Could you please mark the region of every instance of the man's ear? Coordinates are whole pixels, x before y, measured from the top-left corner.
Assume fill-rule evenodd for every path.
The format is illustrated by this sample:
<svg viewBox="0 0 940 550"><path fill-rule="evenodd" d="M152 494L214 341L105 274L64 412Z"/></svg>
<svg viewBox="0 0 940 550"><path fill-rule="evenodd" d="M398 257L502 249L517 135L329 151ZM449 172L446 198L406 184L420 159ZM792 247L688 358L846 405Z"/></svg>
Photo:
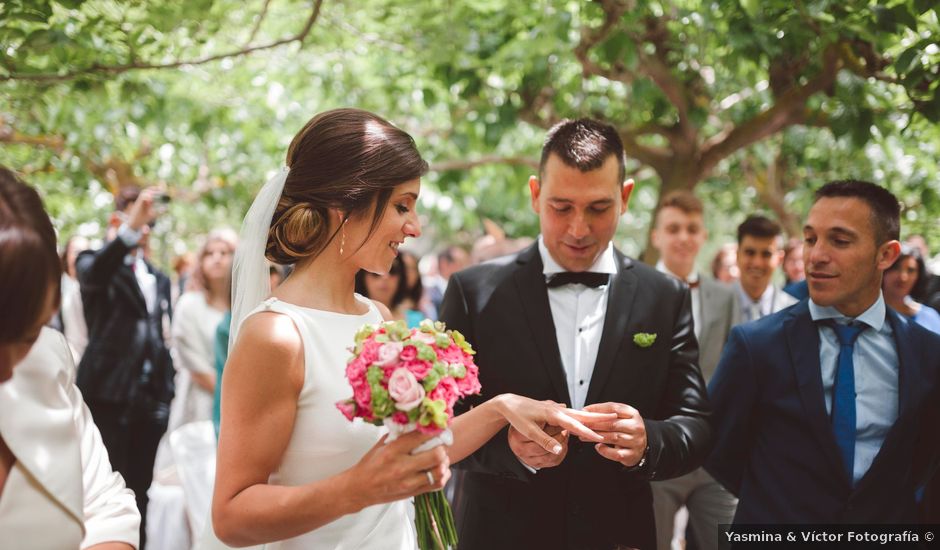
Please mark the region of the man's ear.
<svg viewBox="0 0 940 550"><path fill-rule="evenodd" d="M628 179L623 183L621 191L621 196L622 202L620 215L626 213L630 197L635 186L635 183L633 179Z"/></svg>
<svg viewBox="0 0 940 550"><path fill-rule="evenodd" d="M541 188L539 180L537 176L533 175L529 178L528 184L530 192L531 200L531 204L533 211L537 214L541 213L540 212L538 200L540 194Z"/></svg>
<svg viewBox="0 0 940 550"><path fill-rule="evenodd" d="M882 271L886 270L896 262L901 252L900 242L896 240L891 240L881 245L878 250L877 255L877 268Z"/></svg>

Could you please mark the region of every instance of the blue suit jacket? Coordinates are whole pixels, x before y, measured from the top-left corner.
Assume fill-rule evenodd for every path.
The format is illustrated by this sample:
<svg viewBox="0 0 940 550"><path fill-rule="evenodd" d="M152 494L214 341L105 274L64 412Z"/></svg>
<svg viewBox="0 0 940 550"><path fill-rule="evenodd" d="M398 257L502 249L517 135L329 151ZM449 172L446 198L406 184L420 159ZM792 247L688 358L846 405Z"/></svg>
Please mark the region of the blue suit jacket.
<svg viewBox="0 0 940 550"><path fill-rule="evenodd" d="M940 371L940 337L904 319L889 308L887 314L896 341L899 360L899 414L871 467L854 489L842 463L825 406L820 368L818 331L810 315L807 299L781 312L734 328L709 387L716 438L714 450L706 463L706 470L740 499L735 518L735 524L806 523L916 523L915 488L925 480L935 456L935 436L927 431L929 418L936 418L937 382Z"/></svg>

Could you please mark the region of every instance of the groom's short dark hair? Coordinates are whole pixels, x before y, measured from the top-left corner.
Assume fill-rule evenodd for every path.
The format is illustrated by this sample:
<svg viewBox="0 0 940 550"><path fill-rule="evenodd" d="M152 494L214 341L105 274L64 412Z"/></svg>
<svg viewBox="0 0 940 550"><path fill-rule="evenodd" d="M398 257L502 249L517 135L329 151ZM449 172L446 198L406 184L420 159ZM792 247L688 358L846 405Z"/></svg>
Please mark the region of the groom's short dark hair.
<svg viewBox="0 0 940 550"><path fill-rule="evenodd" d="M610 155L616 156L618 163L618 183L622 183L625 177L624 152L621 139L614 126L592 119L583 118L574 120L565 120L555 125L549 130L543 145L539 167L539 178L542 178L547 161L551 154L555 154L567 166L586 172L599 169Z"/></svg>

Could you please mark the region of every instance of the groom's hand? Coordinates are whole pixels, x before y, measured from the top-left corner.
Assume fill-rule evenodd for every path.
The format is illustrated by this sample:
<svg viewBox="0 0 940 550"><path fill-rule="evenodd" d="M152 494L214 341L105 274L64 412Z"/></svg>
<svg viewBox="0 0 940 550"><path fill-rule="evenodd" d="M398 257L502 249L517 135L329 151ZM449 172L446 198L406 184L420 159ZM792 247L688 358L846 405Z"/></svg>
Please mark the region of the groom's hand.
<svg viewBox="0 0 940 550"><path fill-rule="evenodd" d="M647 438L644 421L637 410L627 404L609 402L607 403L594 404L584 407L585 411L601 413L617 413L617 418L613 420L606 420L590 423L589 427L604 438L604 442L595 445L597 452L603 457L620 463L627 467L633 467L642 459L647 447Z"/></svg>
<svg viewBox="0 0 940 550"><path fill-rule="evenodd" d="M509 445L514 454L525 464L532 468L537 469L552 467L559 465L565 458L568 448L568 431L558 426L546 425L541 429L560 443L562 447L561 453L554 454L546 450L539 444L527 438L510 425L508 436Z"/></svg>

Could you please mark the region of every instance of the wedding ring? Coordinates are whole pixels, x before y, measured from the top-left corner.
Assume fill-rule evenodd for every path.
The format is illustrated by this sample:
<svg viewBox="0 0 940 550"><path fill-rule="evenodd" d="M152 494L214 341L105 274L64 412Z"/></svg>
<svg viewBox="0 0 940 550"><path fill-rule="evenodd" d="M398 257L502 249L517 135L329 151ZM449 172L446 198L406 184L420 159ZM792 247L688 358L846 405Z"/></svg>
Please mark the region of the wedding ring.
<svg viewBox="0 0 940 550"><path fill-rule="evenodd" d="M433 475L430 470L428 470L424 472L426 474L429 484L433 486L435 484L435 480Z"/></svg>

